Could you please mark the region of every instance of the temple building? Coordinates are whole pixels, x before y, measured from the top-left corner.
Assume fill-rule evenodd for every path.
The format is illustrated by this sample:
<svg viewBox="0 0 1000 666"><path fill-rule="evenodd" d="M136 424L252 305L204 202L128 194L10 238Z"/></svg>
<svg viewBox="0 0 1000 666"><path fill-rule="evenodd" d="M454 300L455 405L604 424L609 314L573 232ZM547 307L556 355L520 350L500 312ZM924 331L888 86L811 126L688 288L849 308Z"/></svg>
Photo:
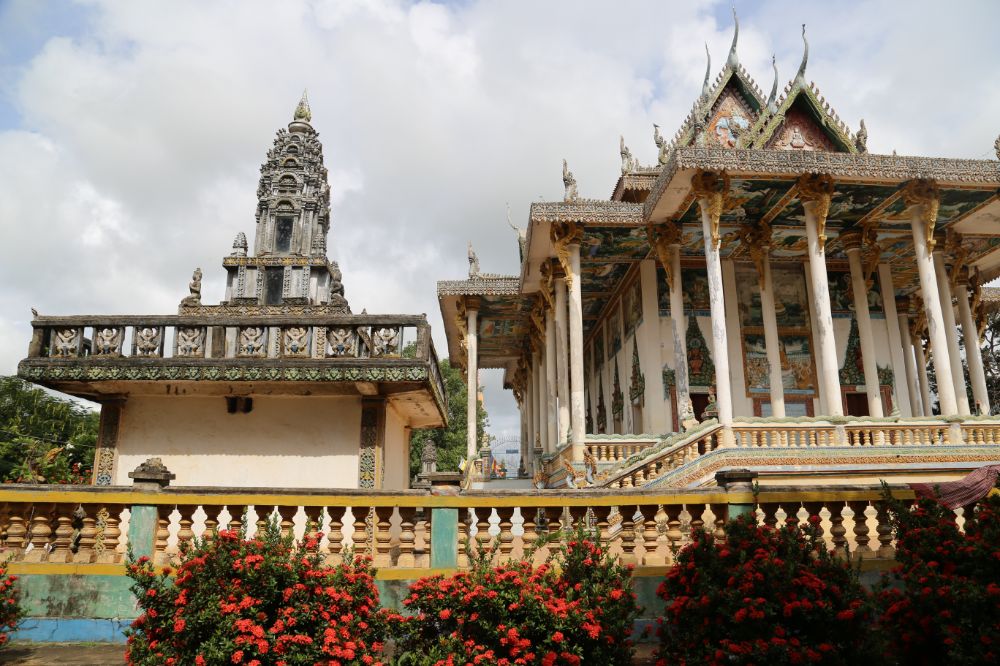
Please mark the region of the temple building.
<svg viewBox="0 0 1000 666"><path fill-rule="evenodd" d="M19 377L102 405L94 484L131 485L128 474L149 457L159 457L183 486L398 489L408 487L410 429L445 425L447 417L444 388L425 315L354 315L347 301L339 267L326 256L330 225L330 192L319 135L312 126L309 105L304 95L287 129L280 129L261 169L253 247L240 232L223 264L227 274L225 300L216 306L201 303L201 271L197 268L177 315L35 317L28 357L19 364Z"/></svg>
<svg viewBox="0 0 1000 666"><path fill-rule="evenodd" d="M522 453L539 486L681 487L714 484L713 473L734 466L758 470L761 483L846 483L895 477L899 480L950 479L1000 457L1000 449L986 424L994 423L978 344L985 322L981 286L1000 276L1000 161L869 154L864 120L854 133L806 77L808 47L803 26L804 51L799 70L781 90L776 66L773 85L766 96L738 61L737 26L728 58L713 81L710 63L700 95L671 140L654 127L658 164L642 166L621 139L621 174L608 201L581 198L575 177L563 161L564 201L532 203L527 228L518 231L521 265L512 275L482 274L475 262L467 279L439 282L438 291L451 359L474 378L479 368L501 368L521 411Z"/></svg>

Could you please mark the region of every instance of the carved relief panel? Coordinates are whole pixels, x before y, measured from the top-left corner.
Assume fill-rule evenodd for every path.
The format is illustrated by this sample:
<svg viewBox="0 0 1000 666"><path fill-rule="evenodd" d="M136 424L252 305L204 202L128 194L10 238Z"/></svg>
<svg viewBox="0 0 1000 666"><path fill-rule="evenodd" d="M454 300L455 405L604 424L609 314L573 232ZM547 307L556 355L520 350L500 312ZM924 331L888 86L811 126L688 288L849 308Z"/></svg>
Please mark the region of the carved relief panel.
<svg viewBox="0 0 1000 666"><path fill-rule="evenodd" d="M205 355L206 333L206 327L182 327L176 328L175 347L175 356L182 357L203 358Z"/></svg>
<svg viewBox="0 0 1000 666"><path fill-rule="evenodd" d="M95 327L94 331L93 352L94 356L120 356L122 344L124 337L124 327Z"/></svg>
<svg viewBox="0 0 1000 666"><path fill-rule="evenodd" d="M82 335L83 331L81 327L70 327L66 328L58 328L53 330L52 341L50 355L56 357L76 357L80 355L83 337Z"/></svg>
<svg viewBox="0 0 1000 666"><path fill-rule="evenodd" d="M265 327L255 326L240 327L237 340L237 355L243 357L265 357L267 336Z"/></svg>
<svg viewBox="0 0 1000 666"><path fill-rule="evenodd" d="M309 357L309 328L301 326L293 326L283 328L281 337L282 343L282 355L288 357Z"/></svg>
<svg viewBox="0 0 1000 666"><path fill-rule="evenodd" d="M138 356L157 357L162 356L163 340L163 327L155 326L138 326L134 329L133 340L133 355Z"/></svg>

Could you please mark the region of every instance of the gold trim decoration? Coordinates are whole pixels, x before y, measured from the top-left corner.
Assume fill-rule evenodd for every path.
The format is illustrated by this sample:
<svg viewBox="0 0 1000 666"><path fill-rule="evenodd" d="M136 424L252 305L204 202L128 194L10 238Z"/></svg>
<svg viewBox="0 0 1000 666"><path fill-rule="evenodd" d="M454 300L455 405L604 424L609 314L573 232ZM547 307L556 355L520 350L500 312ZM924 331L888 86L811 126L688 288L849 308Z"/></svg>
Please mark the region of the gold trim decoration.
<svg viewBox="0 0 1000 666"><path fill-rule="evenodd" d="M550 237L555 249L557 258L564 271L567 288L571 288L574 276L571 269L569 257L569 246L573 244L580 244L583 236L583 227L579 224L572 222L558 222L552 224L550 228Z"/></svg>
<svg viewBox="0 0 1000 666"><path fill-rule="evenodd" d="M646 228L648 241L656 254L665 272L669 289L673 290L673 282L671 246L681 244L682 236L682 231L679 225L671 221L660 225L648 224Z"/></svg>
<svg viewBox="0 0 1000 666"><path fill-rule="evenodd" d="M730 186L730 180L728 175L725 171L719 172L699 170L692 177L691 182L692 190L698 198L699 207L708 215L710 224L711 238L713 249L718 250L721 242L719 231L719 224L724 205L724 200Z"/></svg>
<svg viewBox="0 0 1000 666"><path fill-rule="evenodd" d="M907 182L902 189L902 195L907 206L920 206L920 217L924 227L926 243L928 252L933 251L935 246L934 231L940 205L940 191L936 182L929 179L915 179Z"/></svg>
<svg viewBox="0 0 1000 666"><path fill-rule="evenodd" d="M825 250L826 235L825 228L834 188L834 183L831 175L818 173L807 173L799 177L797 182L799 197L803 204L809 203L813 204L813 213L816 217L819 246L821 251Z"/></svg>

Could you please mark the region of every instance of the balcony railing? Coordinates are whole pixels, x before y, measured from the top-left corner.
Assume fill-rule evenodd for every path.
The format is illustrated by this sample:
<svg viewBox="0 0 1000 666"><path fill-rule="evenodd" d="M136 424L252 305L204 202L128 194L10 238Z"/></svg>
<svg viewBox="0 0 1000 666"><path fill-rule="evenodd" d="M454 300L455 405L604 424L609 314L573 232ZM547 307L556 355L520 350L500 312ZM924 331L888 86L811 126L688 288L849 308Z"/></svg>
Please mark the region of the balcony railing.
<svg viewBox="0 0 1000 666"><path fill-rule="evenodd" d="M318 550L330 564L341 561L347 551L371 555L383 578L413 578L430 570L468 567L468 553L495 544L494 557L503 560L522 556L545 536L554 540L534 553L537 561L574 536L570 532L580 524L597 534L602 546L625 562L652 568L673 564L677 550L690 543L692 530L707 528L721 538L723 525L735 505L755 515L759 523L804 522L817 515L827 546L842 554L850 552L869 558L892 559L895 545L879 487L767 488L758 494L718 489L677 492L545 491L470 492L458 495L434 495L416 490L373 494L356 491L261 490L171 487L159 492L62 486L11 486L0 489L0 557L11 560L11 571L44 573L53 565L73 564L72 573L106 573L122 563L127 546L163 565L175 562L183 545L197 538L212 539L219 529L244 529L252 536L270 517L278 521L282 531L300 538L307 533L322 532ZM913 492L897 487L895 497L912 501Z"/></svg>
<svg viewBox="0 0 1000 666"><path fill-rule="evenodd" d="M401 315L226 316L166 316L80 316L35 318L28 356L18 368L22 377L39 380L165 379L176 380L219 379L229 381L308 380L323 381L429 381L443 407L446 395L426 317Z"/></svg>

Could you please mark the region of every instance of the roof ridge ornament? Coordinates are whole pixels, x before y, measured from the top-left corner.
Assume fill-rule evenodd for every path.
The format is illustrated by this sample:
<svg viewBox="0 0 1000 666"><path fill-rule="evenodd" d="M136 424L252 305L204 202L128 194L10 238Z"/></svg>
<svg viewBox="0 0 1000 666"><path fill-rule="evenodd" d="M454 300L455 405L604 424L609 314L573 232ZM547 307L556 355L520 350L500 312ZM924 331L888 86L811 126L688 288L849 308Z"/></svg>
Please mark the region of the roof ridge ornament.
<svg viewBox="0 0 1000 666"><path fill-rule="evenodd" d="M738 69L739 63L737 52L737 46L739 31L739 25L735 5L733 3L732 11L734 22L734 33L731 46L726 63L727 67L728 67L735 71Z"/></svg>
<svg viewBox="0 0 1000 666"><path fill-rule="evenodd" d="M565 189L564 198L564 202L574 202L579 199L576 179L573 174L568 168L567 160L564 157L563 162L563 180Z"/></svg>
<svg viewBox="0 0 1000 666"><path fill-rule="evenodd" d="M802 38L804 45L803 57L799 68L795 78L795 82L805 87L805 74L808 60L809 46L806 36L806 24L802 23Z"/></svg>
<svg viewBox="0 0 1000 666"><path fill-rule="evenodd" d="M1000 136L998 136L994 144L994 147L996 155L998 160L1000 160Z"/></svg>
<svg viewBox="0 0 1000 666"><path fill-rule="evenodd" d="M777 103L778 79L778 70L776 66L776 59L774 54L772 54L772 66L774 73L774 77L772 87L766 104L766 108L769 114L776 114L778 107Z"/></svg>
<svg viewBox="0 0 1000 666"><path fill-rule="evenodd" d="M621 171L623 176L630 172L639 170L638 158L634 158L630 150L625 144L623 135L620 135L620 153L622 162Z"/></svg>
<svg viewBox="0 0 1000 666"><path fill-rule="evenodd" d="M304 89L302 96L293 114L293 121L309 123L312 117L307 95L307 90Z"/></svg>
<svg viewBox="0 0 1000 666"><path fill-rule="evenodd" d="M868 134L863 117L860 121L860 126L855 138L855 147L859 153L867 153L867 144ZM1000 142L999 138L997 142Z"/></svg>
<svg viewBox="0 0 1000 666"><path fill-rule="evenodd" d="M701 94L701 101L704 101L708 99L710 88L709 84L710 82L711 58L709 48L706 41L705 48L707 59L706 71Z"/></svg>

